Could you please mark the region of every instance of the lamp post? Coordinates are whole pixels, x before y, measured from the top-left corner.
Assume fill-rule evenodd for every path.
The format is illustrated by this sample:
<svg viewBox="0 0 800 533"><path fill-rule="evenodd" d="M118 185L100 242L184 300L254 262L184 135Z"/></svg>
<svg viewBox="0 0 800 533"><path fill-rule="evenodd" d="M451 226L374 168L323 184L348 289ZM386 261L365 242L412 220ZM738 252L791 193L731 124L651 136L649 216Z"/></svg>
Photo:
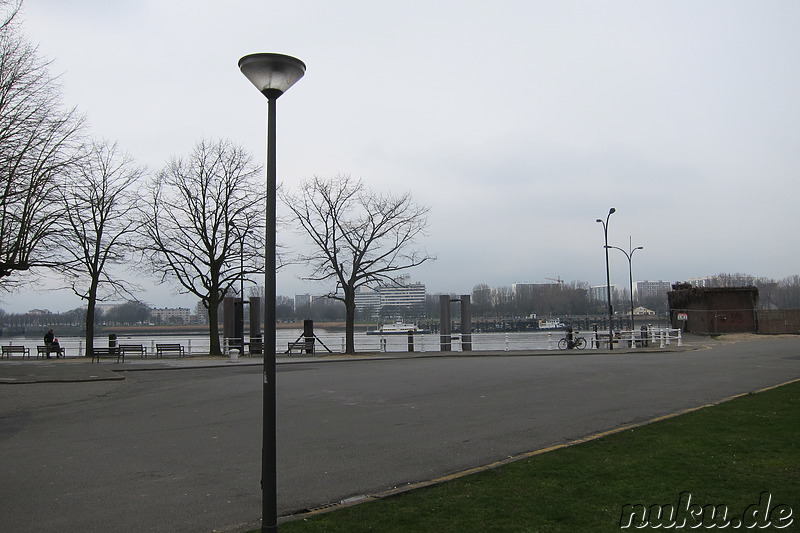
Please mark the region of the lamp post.
<svg viewBox="0 0 800 533"><path fill-rule="evenodd" d="M624 249L614 246L606 246L606 248L614 248L624 253L628 261L629 265L629 289L630 293L631 315L630 321L631 333L634 329L634 302L633 295L632 272L632 259L633 253L637 250L643 250L642 245L633 249L631 242L631 238L629 235L629 251L625 251Z"/></svg>
<svg viewBox="0 0 800 533"><path fill-rule="evenodd" d="M615 208L611 207L605 221L601 219L597 219L596 222L601 223L603 227L605 242L605 255L607 279L607 297L609 321L609 349L613 351L613 310L611 298L610 275L608 249L608 224L611 214L615 213Z"/></svg>
<svg viewBox="0 0 800 533"><path fill-rule="evenodd" d="M263 384L262 481L262 532L277 532L277 467L276 390L275 376L276 370L276 216L276 100L303 76L306 68L304 63L296 58L280 54L259 53L244 56L237 62L240 70L268 100L266 187L265 307L265 326Z"/></svg>

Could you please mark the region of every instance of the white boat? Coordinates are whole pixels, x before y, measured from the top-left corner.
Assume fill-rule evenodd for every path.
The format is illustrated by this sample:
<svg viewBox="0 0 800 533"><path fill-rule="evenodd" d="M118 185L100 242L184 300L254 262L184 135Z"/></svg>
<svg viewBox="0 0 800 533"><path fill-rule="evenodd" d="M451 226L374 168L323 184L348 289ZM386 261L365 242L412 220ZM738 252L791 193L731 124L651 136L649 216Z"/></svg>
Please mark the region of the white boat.
<svg viewBox="0 0 800 533"><path fill-rule="evenodd" d="M374 330L366 331L367 335L398 335L407 334L410 332L416 334L427 334L431 332L428 330L420 329L416 324L407 324L401 321L397 321L392 324L385 324Z"/></svg>
<svg viewBox="0 0 800 533"><path fill-rule="evenodd" d="M562 322L558 319L545 319L543 320L539 320L539 329L566 329L567 325Z"/></svg>

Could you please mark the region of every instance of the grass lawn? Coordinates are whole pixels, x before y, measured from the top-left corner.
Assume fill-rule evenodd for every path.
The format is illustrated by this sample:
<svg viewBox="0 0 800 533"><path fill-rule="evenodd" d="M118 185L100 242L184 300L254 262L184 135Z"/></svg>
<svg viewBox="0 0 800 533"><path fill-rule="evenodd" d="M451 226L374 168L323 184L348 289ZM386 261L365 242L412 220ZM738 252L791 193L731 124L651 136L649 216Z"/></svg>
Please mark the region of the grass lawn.
<svg viewBox="0 0 800 533"><path fill-rule="evenodd" d="M660 529L677 529L682 516L697 530L710 529L708 507L701 522L683 509L699 510L703 506L727 506L727 516L721 517L717 508L717 527L728 521L730 530L742 519L740 530L800 532L800 381L675 417L532 457L497 468L422 489L280 524L281 533L302 532L594 532L654 529L660 522L652 513L647 516L648 523L636 522L651 505L673 505L678 510L673 524L665 514ZM644 505L627 508L627 515L635 517L630 527L621 529L624 505Z"/></svg>

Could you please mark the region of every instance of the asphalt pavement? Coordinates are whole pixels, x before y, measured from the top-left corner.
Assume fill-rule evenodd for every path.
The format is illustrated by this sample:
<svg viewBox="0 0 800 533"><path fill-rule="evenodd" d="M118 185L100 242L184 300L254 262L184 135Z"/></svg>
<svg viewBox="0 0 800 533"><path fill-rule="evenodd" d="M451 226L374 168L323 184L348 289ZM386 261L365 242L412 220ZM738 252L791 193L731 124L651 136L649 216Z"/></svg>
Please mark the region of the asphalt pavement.
<svg viewBox="0 0 800 533"><path fill-rule="evenodd" d="M426 353L279 357L278 363L279 513L285 516L378 497L548 448L800 378L800 337L742 337L726 343L698 336L662 349L519 352ZM242 358L236 363L220 358L196 357L179 359L128 359L123 365L107 359L98 364L72 360L0 361L0 530L14 532L56 530L65 532L146 531L182 532L237 531L257 528L260 514L261 360Z"/></svg>

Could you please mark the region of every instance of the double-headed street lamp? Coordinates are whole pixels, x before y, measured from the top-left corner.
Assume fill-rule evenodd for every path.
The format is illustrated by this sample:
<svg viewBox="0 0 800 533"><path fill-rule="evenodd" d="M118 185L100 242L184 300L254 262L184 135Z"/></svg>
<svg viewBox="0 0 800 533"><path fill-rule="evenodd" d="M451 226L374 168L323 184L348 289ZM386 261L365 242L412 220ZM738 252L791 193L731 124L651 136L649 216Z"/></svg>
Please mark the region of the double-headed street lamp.
<svg viewBox="0 0 800 533"><path fill-rule="evenodd" d="M263 384L263 397L262 478L262 532L277 532L277 458L276 403L276 353L276 156L276 100L304 75L306 67L302 61L286 55L269 53L260 53L243 56L237 64L242 72L268 100L267 154L266 177L266 238L265 261L265 326Z"/></svg>
<svg viewBox="0 0 800 533"><path fill-rule="evenodd" d="M601 223L603 227L605 242L604 249L605 247L605 255L607 279L607 297L609 321L609 349L613 351L613 311L611 298L610 275L608 249L608 224L611 214L615 213L615 208L611 207L605 221L601 219L597 219L596 222Z"/></svg>
<svg viewBox="0 0 800 533"><path fill-rule="evenodd" d="M634 329L634 303L633 294L632 271L632 259L633 253L637 250L642 250L643 246L632 248L631 239L629 236L629 252L623 249L615 246L610 246L606 245L606 248L614 248L624 253L628 261L629 265L629 288L630 294L631 314L630 321L631 333Z"/></svg>

